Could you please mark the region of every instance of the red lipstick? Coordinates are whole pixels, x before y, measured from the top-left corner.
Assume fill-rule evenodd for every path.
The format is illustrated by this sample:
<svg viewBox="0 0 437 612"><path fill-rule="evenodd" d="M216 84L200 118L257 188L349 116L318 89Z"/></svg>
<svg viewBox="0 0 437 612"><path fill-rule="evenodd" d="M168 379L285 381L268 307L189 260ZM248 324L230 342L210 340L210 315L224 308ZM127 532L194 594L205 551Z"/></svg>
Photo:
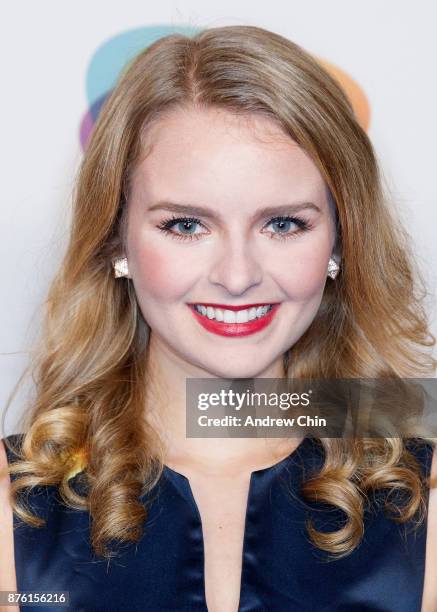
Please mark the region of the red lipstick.
<svg viewBox="0 0 437 612"><path fill-rule="evenodd" d="M191 311L200 324L208 331L219 335L237 337L249 335L257 332L263 329L269 325L273 319L281 303L272 304L271 310L265 316L243 323L230 323L220 322L198 313L193 304L189 304ZM253 307L264 306L268 304L254 304L238 306L233 306L201 303L204 306L211 306L215 308L222 308L228 310L232 310L236 311Z"/></svg>

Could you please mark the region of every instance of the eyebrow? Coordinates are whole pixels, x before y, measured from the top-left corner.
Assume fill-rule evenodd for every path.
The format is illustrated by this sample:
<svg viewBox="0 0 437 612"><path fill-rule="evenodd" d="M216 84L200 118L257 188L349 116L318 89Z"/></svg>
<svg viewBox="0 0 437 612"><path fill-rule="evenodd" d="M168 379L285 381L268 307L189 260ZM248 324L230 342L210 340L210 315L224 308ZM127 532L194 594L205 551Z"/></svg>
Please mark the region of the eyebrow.
<svg viewBox="0 0 437 612"><path fill-rule="evenodd" d="M206 207L183 204L167 201L161 201L146 209L147 212L157 210L165 210L177 213L200 216L218 221L221 218L214 211ZM276 206L264 207L256 210L253 216L254 219L261 218L266 216L281 215L285 215L298 212L305 209L312 209L320 213L322 212L319 206L311 202L298 202Z"/></svg>

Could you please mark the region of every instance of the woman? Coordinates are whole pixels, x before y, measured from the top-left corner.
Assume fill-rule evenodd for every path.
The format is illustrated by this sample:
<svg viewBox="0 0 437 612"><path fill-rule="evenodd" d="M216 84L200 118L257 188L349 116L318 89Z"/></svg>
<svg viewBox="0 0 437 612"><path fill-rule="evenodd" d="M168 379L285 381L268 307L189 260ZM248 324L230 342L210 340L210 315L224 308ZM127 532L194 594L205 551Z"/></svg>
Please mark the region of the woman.
<svg viewBox="0 0 437 612"><path fill-rule="evenodd" d="M125 71L100 114L79 173L69 248L48 295L45 324L34 368L37 393L22 434L5 438L3 482L2 590L67 591L74 610L151 610L268 611L437 610L437 595L431 584L437 569L435 538L437 506L434 490L428 491L434 440L417 438L270 438L188 438L185 434L185 384L190 378L336 378L433 377L436 361L422 349L434 344L416 287L419 280L404 232L388 210L373 149L340 87L303 49L280 36L256 27L213 28L190 38L177 34L160 39L139 55ZM406 492L402 505L393 493ZM268 324L252 323L268 316Z"/></svg>

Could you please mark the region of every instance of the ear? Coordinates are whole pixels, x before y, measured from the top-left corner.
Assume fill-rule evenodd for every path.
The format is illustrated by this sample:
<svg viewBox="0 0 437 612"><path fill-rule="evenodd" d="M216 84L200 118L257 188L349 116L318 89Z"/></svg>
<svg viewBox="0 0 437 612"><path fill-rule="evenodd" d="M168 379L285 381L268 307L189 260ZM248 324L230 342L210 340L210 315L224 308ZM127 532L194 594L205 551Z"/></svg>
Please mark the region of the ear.
<svg viewBox="0 0 437 612"><path fill-rule="evenodd" d="M342 258L341 252L342 252L340 241L340 239L337 234L337 236L331 253L331 256L335 261L338 265L340 265Z"/></svg>

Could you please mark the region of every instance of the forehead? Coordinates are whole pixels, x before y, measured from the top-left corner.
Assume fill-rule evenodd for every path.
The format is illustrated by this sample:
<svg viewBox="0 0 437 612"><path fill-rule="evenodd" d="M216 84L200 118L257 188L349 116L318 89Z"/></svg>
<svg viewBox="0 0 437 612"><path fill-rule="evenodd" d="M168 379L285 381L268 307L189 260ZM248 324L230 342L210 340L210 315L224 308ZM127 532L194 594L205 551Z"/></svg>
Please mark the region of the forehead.
<svg viewBox="0 0 437 612"><path fill-rule="evenodd" d="M272 203L272 198L317 198L325 199L326 195L325 183L313 161L272 119L258 115L238 115L219 109L196 109L175 109L148 127L142 135L143 153L132 175L133 188L152 198L182 199L196 197L213 205L223 203L226 199L238 198L238 202L260 200L266 203Z"/></svg>

